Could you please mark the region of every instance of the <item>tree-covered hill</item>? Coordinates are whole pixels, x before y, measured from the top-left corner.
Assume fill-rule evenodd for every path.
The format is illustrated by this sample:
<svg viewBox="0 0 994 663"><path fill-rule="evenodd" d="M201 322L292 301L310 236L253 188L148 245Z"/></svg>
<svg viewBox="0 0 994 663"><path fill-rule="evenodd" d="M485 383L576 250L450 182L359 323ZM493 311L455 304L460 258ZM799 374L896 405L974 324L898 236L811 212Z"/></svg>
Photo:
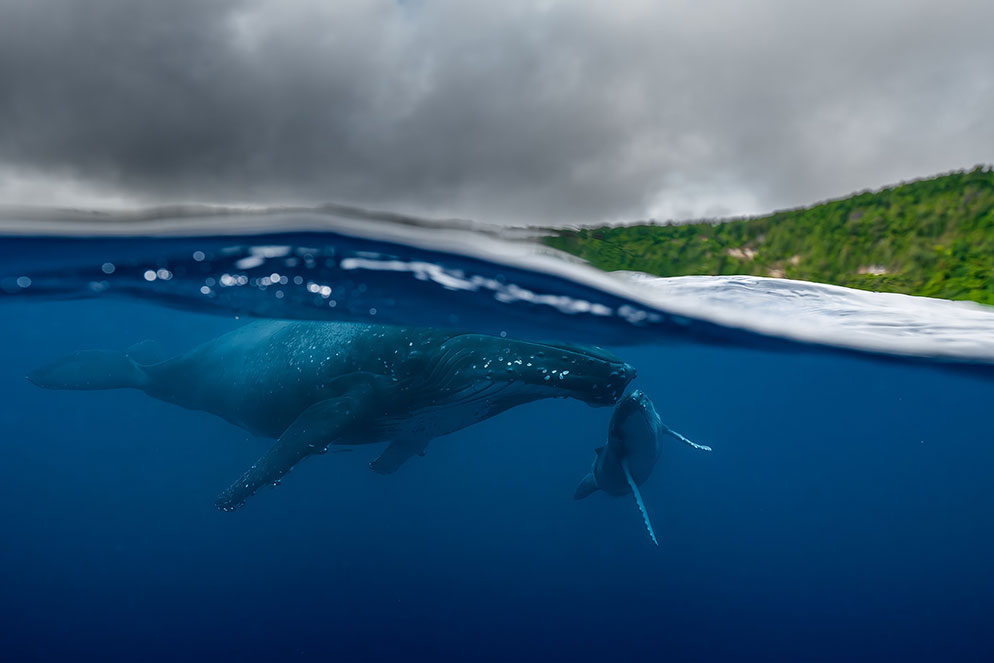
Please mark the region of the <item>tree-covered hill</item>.
<svg viewBox="0 0 994 663"><path fill-rule="evenodd" d="M664 276L745 274L784 277L867 289L973 301L994 305L994 171L988 166L898 185L875 192L866 192L806 208L780 212L757 218L685 224L627 226L565 231L545 239L547 244L581 257L605 270L636 270Z"/></svg>

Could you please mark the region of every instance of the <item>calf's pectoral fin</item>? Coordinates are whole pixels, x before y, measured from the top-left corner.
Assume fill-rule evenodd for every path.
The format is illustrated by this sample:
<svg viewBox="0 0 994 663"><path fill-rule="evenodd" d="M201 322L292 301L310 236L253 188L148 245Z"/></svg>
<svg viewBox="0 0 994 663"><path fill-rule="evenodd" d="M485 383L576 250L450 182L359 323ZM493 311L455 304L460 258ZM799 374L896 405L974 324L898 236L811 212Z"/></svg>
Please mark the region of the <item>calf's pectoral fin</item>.
<svg viewBox="0 0 994 663"><path fill-rule="evenodd" d="M670 435L678 440L687 444L696 449L710 452L712 449L710 446L698 444L690 440L681 434L662 424L663 432Z"/></svg>
<svg viewBox="0 0 994 663"><path fill-rule="evenodd" d="M221 494L216 501L217 507L227 512L236 509L261 486L276 483L298 462L306 456L323 452L330 443L339 438L355 423L362 413L357 400L347 397L340 397L319 402L306 409L284 432L271 448L236 481Z"/></svg>
<svg viewBox="0 0 994 663"><path fill-rule="evenodd" d="M592 473L588 473L577 487L574 496L575 500L583 499L598 490L598 486L595 475Z"/></svg>
<svg viewBox="0 0 994 663"><path fill-rule="evenodd" d="M629 466L626 458L622 457L620 460L620 464L639 511L641 514L651 540L658 546L658 541L655 534L639 490L630 472Z"/></svg>
<svg viewBox="0 0 994 663"><path fill-rule="evenodd" d="M429 440L414 438L410 439L400 439L392 441L382 453L375 460L370 463L370 469L380 474L389 474L394 472L405 462L414 455L423 455Z"/></svg>

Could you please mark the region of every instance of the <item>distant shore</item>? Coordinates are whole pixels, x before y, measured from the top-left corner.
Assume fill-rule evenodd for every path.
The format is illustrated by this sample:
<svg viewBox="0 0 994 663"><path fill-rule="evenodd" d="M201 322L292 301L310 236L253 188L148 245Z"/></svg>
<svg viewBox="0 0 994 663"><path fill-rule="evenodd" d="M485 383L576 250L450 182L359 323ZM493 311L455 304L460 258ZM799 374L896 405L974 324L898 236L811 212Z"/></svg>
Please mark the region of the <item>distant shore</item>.
<svg viewBox="0 0 994 663"><path fill-rule="evenodd" d="M542 239L547 245L581 257L600 269L641 271L661 276L740 274L798 279L864 289L979 302L994 306L994 173L989 165L906 183L873 192L866 191L801 209L784 211L750 219L710 220L679 224L644 223L630 226L566 230Z"/></svg>

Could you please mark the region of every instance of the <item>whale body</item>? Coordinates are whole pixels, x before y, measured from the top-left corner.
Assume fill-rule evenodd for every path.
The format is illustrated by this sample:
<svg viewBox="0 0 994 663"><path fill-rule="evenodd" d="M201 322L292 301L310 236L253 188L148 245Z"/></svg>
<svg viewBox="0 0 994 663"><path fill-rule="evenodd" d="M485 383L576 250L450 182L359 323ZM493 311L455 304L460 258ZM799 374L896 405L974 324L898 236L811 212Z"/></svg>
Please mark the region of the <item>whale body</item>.
<svg viewBox="0 0 994 663"><path fill-rule="evenodd" d="M651 539L658 545L657 540L640 493L639 488L650 476L659 456L661 441L664 435L669 435L700 450L711 451L710 447L697 444L663 424L651 400L641 391L636 389L618 403L609 424L607 445L597 448L591 470L579 484L574 495L574 499L583 499L599 489L613 496L632 495L641 514Z"/></svg>
<svg viewBox="0 0 994 663"><path fill-rule="evenodd" d="M517 405L545 398L572 397L597 407L616 404L636 371L613 354L595 347L523 341L438 329L340 322L262 321L250 323L173 358L165 358L153 342L142 342L123 352L99 350L77 352L31 373L27 378L43 388L92 390L136 387L152 397L187 408L210 412L254 434L277 439L275 444L215 501L219 509L234 510L263 485L276 483L303 457L328 451L329 446L390 442L370 468L383 474L393 472L411 456L423 454L429 441L495 415Z"/></svg>

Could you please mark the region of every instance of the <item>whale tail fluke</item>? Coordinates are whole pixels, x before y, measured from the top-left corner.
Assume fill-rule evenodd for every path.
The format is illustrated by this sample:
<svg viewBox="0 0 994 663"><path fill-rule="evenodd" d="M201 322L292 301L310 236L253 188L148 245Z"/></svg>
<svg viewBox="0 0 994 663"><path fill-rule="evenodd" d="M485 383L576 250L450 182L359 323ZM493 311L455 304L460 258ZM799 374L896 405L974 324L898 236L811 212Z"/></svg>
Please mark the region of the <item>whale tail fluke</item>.
<svg viewBox="0 0 994 663"><path fill-rule="evenodd" d="M141 389L148 383L148 376L142 366L144 362L140 363L129 354L130 348L128 352L98 350L80 351L31 372L27 377L29 381L43 388L69 390L95 390L125 388ZM150 358L143 355L143 359Z"/></svg>

